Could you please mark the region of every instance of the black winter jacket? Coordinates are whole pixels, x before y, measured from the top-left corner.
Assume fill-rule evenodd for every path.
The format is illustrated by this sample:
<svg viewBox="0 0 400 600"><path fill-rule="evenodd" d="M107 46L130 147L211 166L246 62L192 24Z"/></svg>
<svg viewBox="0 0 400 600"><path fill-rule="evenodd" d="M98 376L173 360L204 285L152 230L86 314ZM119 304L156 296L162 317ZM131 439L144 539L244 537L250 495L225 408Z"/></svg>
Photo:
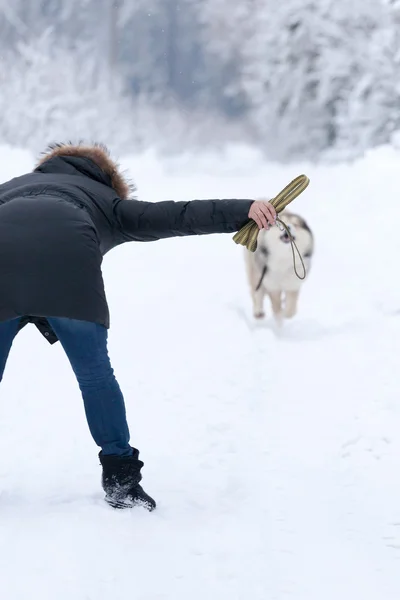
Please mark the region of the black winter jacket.
<svg viewBox="0 0 400 600"><path fill-rule="evenodd" d="M129 241L152 241L170 237L235 232L247 221L252 200L196 200L185 202L166 201L154 203L128 199L129 189L104 147L93 147L62 145L52 148L32 173L15 178L0 186L0 322L20 317L20 328L32 321L52 344L57 338L45 317L64 317L95 322L110 327L109 314L101 269L103 256L114 247Z"/></svg>

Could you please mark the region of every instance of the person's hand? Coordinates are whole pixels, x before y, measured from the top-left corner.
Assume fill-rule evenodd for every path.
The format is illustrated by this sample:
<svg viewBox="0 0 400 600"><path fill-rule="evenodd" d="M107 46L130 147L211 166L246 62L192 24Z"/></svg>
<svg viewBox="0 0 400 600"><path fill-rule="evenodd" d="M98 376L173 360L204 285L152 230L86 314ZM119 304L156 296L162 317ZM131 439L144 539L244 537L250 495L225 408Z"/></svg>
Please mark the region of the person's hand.
<svg viewBox="0 0 400 600"><path fill-rule="evenodd" d="M268 229L272 226L276 224L276 219L277 215L276 211L274 207L269 201L261 200L257 200L253 202L250 208L248 216L255 221L259 228L260 229Z"/></svg>

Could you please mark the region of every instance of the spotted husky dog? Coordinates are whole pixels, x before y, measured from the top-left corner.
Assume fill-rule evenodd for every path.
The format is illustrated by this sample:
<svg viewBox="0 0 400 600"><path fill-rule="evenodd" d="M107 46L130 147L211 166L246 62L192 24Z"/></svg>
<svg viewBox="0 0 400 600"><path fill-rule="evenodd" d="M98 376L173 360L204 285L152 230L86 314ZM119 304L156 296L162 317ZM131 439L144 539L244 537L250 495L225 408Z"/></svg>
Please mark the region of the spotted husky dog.
<svg viewBox="0 0 400 600"><path fill-rule="evenodd" d="M253 253L245 249L245 259L247 275L253 304L253 313L255 318L260 319L264 318L264 299L267 294L270 299L273 315L276 321L281 324L284 318L293 318L297 312L298 300L303 281L297 277L294 270L292 249L289 236L286 230L281 230L277 225L268 230L260 230L257 243L257 250ZM301 216L284 210L278 215L287 226L293 239L303 259L305 268L308 276L314 252L314 236L307 222ZM300 260L295 249L296 269L300 277L304 277L304 271Z"/></svg>

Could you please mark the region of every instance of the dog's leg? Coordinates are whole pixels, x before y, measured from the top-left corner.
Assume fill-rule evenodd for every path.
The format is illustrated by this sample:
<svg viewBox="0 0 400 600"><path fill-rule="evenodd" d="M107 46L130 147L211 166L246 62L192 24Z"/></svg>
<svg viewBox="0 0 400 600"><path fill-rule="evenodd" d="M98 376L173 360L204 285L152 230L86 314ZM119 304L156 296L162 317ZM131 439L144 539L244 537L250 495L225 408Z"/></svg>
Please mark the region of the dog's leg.
<svg viewBox="0 0 400 600"><path fill-rule="evenodd" d="M282 294L280 291L272 291L274 292L269 292L268 294L270 298L272 309L274 317L278 324L280 324L282 320L282 302L281 298Z"/></svg>
<svg viewBox="0 0 400 600"><path fill-rule="evenodd" d="M297 312L297 306L299 295L299 290L295 291L286 291L285 296L285 309L284 314L285 318L293 318Z"/></svg>
<svg viewBox="0 0 400 600"><path fill-rule="evenodd" d="M261 286L261 288L257 291L253 290L252 294L253 304L253 314L256 319L262 319L265 317L264 306L265 289Z"/></svg>
<svg viewBox="0 0 400 600"><path fill-rule="evenodd" d="M251 293L252 300L253 306L253 314L256 319L261 319L265 317L264 308L264 301L265 291L262 285L259 290L256 291L256 288L259 282L260 278L260 274L257 269L254 260L254 255L247 250L245 252L246 270Z"/></svg>

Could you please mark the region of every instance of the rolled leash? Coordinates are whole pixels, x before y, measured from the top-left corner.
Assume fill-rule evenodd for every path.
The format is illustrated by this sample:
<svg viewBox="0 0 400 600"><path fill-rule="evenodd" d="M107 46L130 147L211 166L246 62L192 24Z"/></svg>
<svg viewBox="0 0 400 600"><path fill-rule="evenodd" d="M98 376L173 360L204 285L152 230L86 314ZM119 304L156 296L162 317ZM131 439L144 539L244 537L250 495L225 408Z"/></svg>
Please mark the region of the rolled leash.
<svg viewBox="0 0 400 600"><path fill-rule="evenodd" d="M290 182L275 198L270 201L278 213L283 211L284 208L298 196L308 187L309 183L309 178L304 174L299 176Z"/></svg>
<svg viewBox="0 0 400 600"><path fill-rule="evenodd" d="M278 214L284 210L288 204L292 202L297 197L309 186L309 178L305 175L300 175L290 182L276 197L269 201L274 207ZM257 248L257 242L259 231L259 227L252 218L233 236L233 241L237 244L243 245L251 252L255 252ZM305 279L306 275L306 271L303 259L299 250L287 225L281 219L277 217L277 221L286 231L290 240L293 257L293 263L296 276L300 279ZM294 249L295 247L301 262L304 272L304 276L300 277L297 271L295 257ZM263 276L259 285L261 285Z"/></svg>

